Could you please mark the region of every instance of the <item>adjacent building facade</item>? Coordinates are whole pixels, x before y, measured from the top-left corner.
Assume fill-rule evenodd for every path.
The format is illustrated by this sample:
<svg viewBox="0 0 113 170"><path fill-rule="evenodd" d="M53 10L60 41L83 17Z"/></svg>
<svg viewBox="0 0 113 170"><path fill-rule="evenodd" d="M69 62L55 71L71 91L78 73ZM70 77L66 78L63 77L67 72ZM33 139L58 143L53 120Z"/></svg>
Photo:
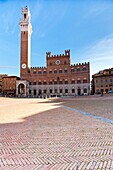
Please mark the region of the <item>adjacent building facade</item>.
<svg viewBox="0 0 113 170"><path fill-rule="evenodd" d="M17 81L17 85L16 87L17 91L17 95L32 96L36 97L40 96L67 95L81 95L85 94L86 95L90 94L90 66L89 62L87 63L71 64L70 57L70 50L65 50L64 54L54 55L51 54L51 52L47 52L46 55L46 67L31 67L30 64L30 57L31 39L32 27L30 21L30 12L27 6L26 8L22 8L22 18L20 21L20 29L21 33L20 48L20 76L21 80Z"/></svg>
<svg viewBox="0 0 113 170"><path fill-rule="evenodd" d="M111 69L107 69L100 71L92 76L93 80L93 92L97 94L100 93L108 93L109 90L113 90L113 68L109 68Z"/></svg>
<svg viewBox="0 0 113 170"><path fill-rule="evenodd" d="M2 94L2 88L3 86L2 79L5 75L5 77L9 75L5 74L0 74L0 94Z"/></svg>
<svg viewBox="0 0 113 170"><path fill-rule="evenodd" d="M16 81L20 79L19 77L15 76L6 76L2 77L2 91L3 95L8 96L16 96Z"/></svg>

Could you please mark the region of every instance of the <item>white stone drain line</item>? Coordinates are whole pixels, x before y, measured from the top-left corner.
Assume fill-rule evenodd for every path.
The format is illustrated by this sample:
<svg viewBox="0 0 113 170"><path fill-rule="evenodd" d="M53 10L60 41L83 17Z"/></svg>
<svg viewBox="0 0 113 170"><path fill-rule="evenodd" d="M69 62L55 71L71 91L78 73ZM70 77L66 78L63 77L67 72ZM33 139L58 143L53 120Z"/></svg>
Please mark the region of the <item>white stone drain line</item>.
<svg viewBox="0 0 113 170"><path fill-rule="evenodd" d="M88 112L80 111L82 110L77 110L77 109L66 106L62 105L63 107L69 110L75 111L83 115L86 115L93 118L101 120L101 121L113 124L113 120L111 119L106 118L99 116L94 115Z"/></svg>

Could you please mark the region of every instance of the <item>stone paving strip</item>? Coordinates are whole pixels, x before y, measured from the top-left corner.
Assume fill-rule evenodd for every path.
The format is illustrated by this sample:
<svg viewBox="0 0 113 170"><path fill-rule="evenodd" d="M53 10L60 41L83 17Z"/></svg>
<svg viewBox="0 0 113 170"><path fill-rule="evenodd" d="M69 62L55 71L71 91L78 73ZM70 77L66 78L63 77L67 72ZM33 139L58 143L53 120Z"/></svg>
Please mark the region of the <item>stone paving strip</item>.
<svg viewBox="0 0 113 170"><path fill-rule="evenodd" d="M16 99L16 103L14 99L3 99L6 100L6 104L0 108L1 109L0 114L0 170L113 170L113 124L105 122L99 119L86 115L80 113L75 110L67 108L62 106L64 102L60 103L56 100L52 99ZM5 117L1 116L5 113Z"/></svg>

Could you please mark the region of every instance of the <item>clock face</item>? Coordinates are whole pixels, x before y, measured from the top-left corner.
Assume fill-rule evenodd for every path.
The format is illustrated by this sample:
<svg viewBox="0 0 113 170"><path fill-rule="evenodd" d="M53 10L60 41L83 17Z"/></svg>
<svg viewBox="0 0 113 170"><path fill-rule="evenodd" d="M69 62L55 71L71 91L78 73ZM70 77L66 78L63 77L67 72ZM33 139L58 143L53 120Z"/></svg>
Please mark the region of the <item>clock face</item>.
<svg viewBox="0 0 113 170"><path fill-rule="evenodd" d="M56 60L56 64L59 65L60 64L60 60Z"/></svg>
<svg viewBox="0 0 113 170"><path fill-rule="evenodd" d="M26 64L22 64L22 68L25 69L26 68Z"/></svg>

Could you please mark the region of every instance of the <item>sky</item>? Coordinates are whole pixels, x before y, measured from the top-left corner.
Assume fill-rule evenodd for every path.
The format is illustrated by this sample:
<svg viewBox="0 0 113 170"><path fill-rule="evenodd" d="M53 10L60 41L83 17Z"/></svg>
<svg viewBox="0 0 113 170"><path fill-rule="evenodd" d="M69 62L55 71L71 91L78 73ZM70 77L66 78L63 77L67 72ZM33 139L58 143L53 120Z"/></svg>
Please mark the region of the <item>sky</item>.
<svg viewBox="0 0 113 170"><path fill-rule="evenodd" d="M111 68L113 67L113 0L0 0L0 74L4 74L20 76L20 31L19 22L22 16L21 13L21 9L27 5L29 7L31 14L31 22L33 31L31 37L31 67L35 66L38 67L42 66L46 66L46 52L50 52L54 55L59 54L63 54L65 50L70 49L71 57L71 64L75 64L79 63L90 62L90 69L91 75L101 70Z"/></svg>

